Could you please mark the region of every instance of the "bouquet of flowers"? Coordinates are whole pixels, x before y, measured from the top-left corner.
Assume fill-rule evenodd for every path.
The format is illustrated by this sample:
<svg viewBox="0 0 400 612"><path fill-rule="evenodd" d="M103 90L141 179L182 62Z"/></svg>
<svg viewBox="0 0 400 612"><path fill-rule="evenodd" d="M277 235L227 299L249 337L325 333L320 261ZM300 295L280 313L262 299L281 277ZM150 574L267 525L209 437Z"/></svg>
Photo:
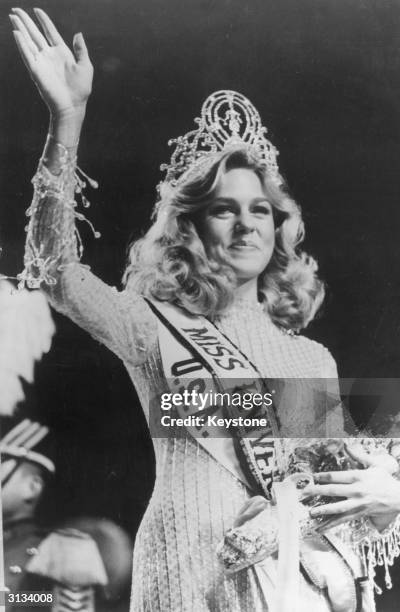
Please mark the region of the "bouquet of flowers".
<svg viewBox="0 0 400 612"><path fill-rule="evenodd" d="M380 454L387 459L392 440L385 438L365 438L361 440L354 438L341 439L335 438L293 438L275 441L280 447L279 457L281 479L291 479L299 493L298 517L300 522L300 530L302 537L311 537L317 530L323 518L311 518L309 512L310 508L339 501L343 499L319 495L309 496L301 491L309 484L313 482L314 474L324 472L343 471L363 468L346 450L346 445L362 444L364 450L372 454ZM260 500L256 502L263 511L251 513L253 518L228 531L222 544L219 548L219 554L228 570L234 571L277 550L278 539L276 505L265 500L263 505ZM361 520L357 525L343 525L340 529L343 537L352 539L356 533L361 544L365 543L366 522ZM249 512L245 506L242 510L243 517ZM367 535L370 537L370 529Z"/></svg>

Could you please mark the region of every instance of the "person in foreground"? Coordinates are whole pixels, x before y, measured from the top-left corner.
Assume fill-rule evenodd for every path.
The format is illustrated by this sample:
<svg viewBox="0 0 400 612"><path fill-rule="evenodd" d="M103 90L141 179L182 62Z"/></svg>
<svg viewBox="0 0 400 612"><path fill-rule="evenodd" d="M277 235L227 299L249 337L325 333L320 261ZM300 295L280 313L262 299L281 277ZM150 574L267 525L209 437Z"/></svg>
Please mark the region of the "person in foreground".
<svg viewBox="0 0 400 612"><path fill-rule="evenodd" d="M86 534L75 529L56 530L44 526L40 520L39 504L49 478L54 476L55 468L52 458L52 437L48 428L40 423L25 418L12 421L1 420L2 434L4 426L9 429L0 441L0 465L4 526L3 533L6 594L6 609L16 612L39 605L46 610L57 612L76 609L80 604L86 612L94 612L94 588L107 582L104 566L95 542Z"/></svg>
<svg viewBox="0 0 400 612"><path fill-rule="evenodd" d="M34 182L34 198L30 208L24 271L19 277L22 285L46 287L54 306L115 352L123 361L135 385L144 410L151 424L160 420L160 396L201 389L202 393L230 392L238 385L267 398L272 379L300 379L303 398L296 412L283 401L274 407L266 401L256 412L266 423L261 430L228 429L208 424L207 418L197 425L152 431L157 465L155 488L135 540L131 609L135 612L221 611L373 610L374 606L359 547L355 553L348 544L355 530L347 524L337 536L320 536L306 506L298 501L303 462L297 450L328 433L338 439L344 434L336 387L325 389L321 408L321 384L337 379L336 363L324 346L296 334L312 320L324 297L315 261L299 249L304 232L300 209L286 191L276 163L277 151L267 139L258 112L244 96L232 91L215 92L204 101L197 129L174 141L176 146L159 191L154 223L145 236L131 247L122 292L107 286L80 263L81 250L74 219L83 219L75 199L85 185L76 168L77 147L91 89L93 70L82 34L75 35L72 53L49 18L41 9L34 9L40 29L24 10L14 9L11 18L19 51L50 112L49 134ZM397 535L397 522L381 535L365 524L359 542L383 546ZM386 452L384 462L372 453L368 454L382 467L374 467L392 484L397 464ZM332 452L325 444L323 449L348 467L358 465L339 443ZM203 414L232 417L232 407L209 402ZM172 406L171 416L198 415L198 405ZM399 507L373 509L384 516L387 525ZM283 438L295 432L305 437L294 445ZM363 493L363 516L368 515L367 493Z"/></svg>
<svg viewBox="0 0 400 612"><path fill-rule="evenodd" d="M2 490L3 537L6 595L6 609L15 612L40 605L42 609L58 612L79 609L86 612L127 610L126 587L130 585L130 563L132 547L130 539L124 531L112 522L104 519L89 517L68 518L61 525L43 526L41 500L49 479L54 477L56 468L53 459L55 441L48 427L27 418L16 417L0 419L1 438L0 443L0 471Z"/></svg>

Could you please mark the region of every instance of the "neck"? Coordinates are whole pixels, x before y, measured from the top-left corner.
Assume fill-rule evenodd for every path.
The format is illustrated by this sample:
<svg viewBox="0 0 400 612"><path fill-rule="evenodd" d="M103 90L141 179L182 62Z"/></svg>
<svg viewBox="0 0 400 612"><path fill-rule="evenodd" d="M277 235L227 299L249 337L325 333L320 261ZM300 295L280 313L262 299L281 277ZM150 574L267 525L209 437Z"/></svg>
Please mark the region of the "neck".
<svg viewBox="0 0 400 612"><path fill-rule="evenodd" d="M238 285L235 291L235 300L242 300L258 302L258 294L257 277L244 282Z"/></svg>
<svg viewBox="0 0 400 612"><path fill-rule="evenodd" d="M11 517L8 519L4 519L4 521L3 525L4 529L9 529L15 526L25 525L29 525L33 523L36 523L36 520L34 516L28 516L24 517L20 517L20 518L15 517Z"/></svg>
<svg viewBox="0 0 400 612"><path fill-rule="evenodd" d="M23 521L34 521L34 511L30 508L28 509L24 509L8 513L5 510L4 515L4 525L11 524Z"/></svg>

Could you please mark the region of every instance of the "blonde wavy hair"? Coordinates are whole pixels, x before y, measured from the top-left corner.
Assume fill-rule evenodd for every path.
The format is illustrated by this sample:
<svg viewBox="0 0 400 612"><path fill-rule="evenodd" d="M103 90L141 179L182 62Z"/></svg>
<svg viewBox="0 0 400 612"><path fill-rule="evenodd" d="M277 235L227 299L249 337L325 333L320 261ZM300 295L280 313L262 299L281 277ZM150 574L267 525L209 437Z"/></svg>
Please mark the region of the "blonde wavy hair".
<svg viewBox="0 0 400 612"><path fill-rule="evenodd" d="M259 160L246 149L239 148L233 151L223 152L211 161L207 169L197 172L189 171L186 177L174 188L164 185L153 215L154 223L143 237L132 244L129 250L128 263L123 279L127 289L131 289L146 297L173 303L194 314L200 314L213 319L233 302L236 285L234 272L227 263L211 259L207 254L197 228L199 217L212 200L221 175L233 169L244 168L252 170L258 176L273 210L275 225L275 247L270 261L258 280L259 298L273 321L279 326L297 331L306 327L314 317L324 298L324 285L317 277L317 262L299 248L304 238L304 226L299 206L287 193L282 178L270 174Z"/></svg>

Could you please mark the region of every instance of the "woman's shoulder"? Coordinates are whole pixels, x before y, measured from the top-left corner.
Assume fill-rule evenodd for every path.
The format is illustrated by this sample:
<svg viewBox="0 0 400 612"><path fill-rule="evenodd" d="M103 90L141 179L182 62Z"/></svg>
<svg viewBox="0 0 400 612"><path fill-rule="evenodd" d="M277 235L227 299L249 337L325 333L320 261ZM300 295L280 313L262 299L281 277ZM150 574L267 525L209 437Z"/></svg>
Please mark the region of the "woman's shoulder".
<svg viewBox="0 0 400 612"><path fill-rule="evenodd" d="M330 355L330 352L326 346L322 343L308 336L303 334L305 333L301 332L297 334L287 334L292 338L294 342L298 342L303 346L308 348L309 350L320 354L325 353Z"/></svg>
<svg viewBox="0 0 400 612"><path fill-rule="evenodd" d="M293 336L293 342L298 343L300 348L311 357L318 361L320 366L321 375L327 378L337 378L337 367L336 362L330 351L326 346L319 342L302 334Z"/></svg>
<svg viewBox="0 0 400 612"><path fill-rule="evenodd" d="M114 290L118 295L119 305L123 312L124 324L127 337L132 339L131 355L135 355L135 365L146 360L156 343L157 337L157 320L154 314L145 298L136 292L126 287L123 291Z"/></svg>

